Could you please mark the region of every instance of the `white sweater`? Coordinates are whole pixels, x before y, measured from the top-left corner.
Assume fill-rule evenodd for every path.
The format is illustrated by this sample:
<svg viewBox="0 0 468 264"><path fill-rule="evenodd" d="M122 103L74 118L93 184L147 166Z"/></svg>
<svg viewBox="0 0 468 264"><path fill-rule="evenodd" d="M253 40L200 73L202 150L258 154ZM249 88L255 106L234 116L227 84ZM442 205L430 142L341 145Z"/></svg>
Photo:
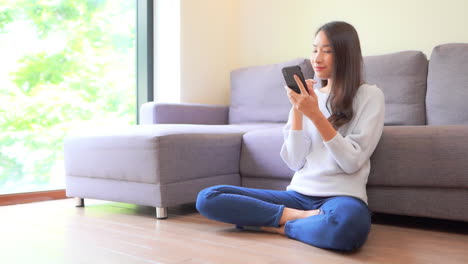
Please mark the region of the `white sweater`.
<svg viewBox="0 0 468 264"><path fill-rule="evenodd" d="M354 115L351 121L339 128L335 137L325 143L311 120L304 116L303 121L303 130L291 130L291 110L289 120L283 130L284 136L284 141L281 151L281 157L292 170L296 171L290 184L287 188L308 196L334 196L339 195L356 197L367 203L366 185L370 169L370 158L377 145L383 131L385 107L384 94L377 86L363 84L359 88L353 103ZM326 117L331 116L325 105L328 95L315 89L318 99L319 107Z"/></svg>

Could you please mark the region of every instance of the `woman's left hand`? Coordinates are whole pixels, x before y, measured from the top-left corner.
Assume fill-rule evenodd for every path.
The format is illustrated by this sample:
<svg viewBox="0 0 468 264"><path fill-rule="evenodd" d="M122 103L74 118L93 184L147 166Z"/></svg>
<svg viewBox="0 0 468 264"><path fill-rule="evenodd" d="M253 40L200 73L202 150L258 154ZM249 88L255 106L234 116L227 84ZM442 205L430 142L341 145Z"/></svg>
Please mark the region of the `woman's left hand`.
<svg viewBox="0 0 468 264"><path fill-rule="evenodd" d="M313 88L313 84L317 82L313 80L305 80L308 87L309 93L306 90L298 76L294 74L294 78L301 92L301 95L289 89L288 94L290 97L291 101L296 109L311 119L312 118L317 115L320 111L318 104L318 99L316 94Z"/></svg>

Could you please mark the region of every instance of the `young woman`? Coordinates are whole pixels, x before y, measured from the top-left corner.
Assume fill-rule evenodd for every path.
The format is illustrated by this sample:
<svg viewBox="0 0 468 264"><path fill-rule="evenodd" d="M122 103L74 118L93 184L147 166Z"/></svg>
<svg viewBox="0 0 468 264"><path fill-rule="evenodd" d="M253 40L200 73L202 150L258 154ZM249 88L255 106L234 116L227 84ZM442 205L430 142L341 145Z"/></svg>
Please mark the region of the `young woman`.
<svg viewBox="0 0 468 264"><path fill-rule="evenodd" d="M235 224L239 228L249 229L253 227L266 231L279 233L317 247L345 251L352 251L361 247L367 239L371 224L370 213L367 206L366 184L370 170L370 158L381 136L384 122L384 95L378 87L362 83L362 58L359 39L354 27L344 22L330 22L317 29L311 60L316 76L321 79L323 88L314 90L314 80L306 80L308 93L296 75L296 81L302 91L299 95L286 86L287 95L292 105L288 121L284 129L284 142L280 154L286 164L295 171L292 181L285 191L266 190L224 185L211 187L201 191L198 196L196 205L199 212L210 219Z"/></svg>

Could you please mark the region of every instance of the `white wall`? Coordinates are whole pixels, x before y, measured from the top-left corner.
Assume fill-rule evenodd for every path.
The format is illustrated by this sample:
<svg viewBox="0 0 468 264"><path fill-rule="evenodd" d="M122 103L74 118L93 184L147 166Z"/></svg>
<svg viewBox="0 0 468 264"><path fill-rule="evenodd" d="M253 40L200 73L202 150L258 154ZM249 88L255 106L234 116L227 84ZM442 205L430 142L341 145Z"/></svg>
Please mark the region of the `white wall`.
<svg viewBox="0 0 468 264"><path fill-rule="evenodd" d="M298 57L308 56L313 39L315 30L313 19L310 13L317 1L303 0L239 0L239 34L238 38L239 48L239 65L244 66L272 63L288 60Z"/></svg>
<svg viewBox="0 0 468 264"><path fill-rule="evenodd" d="M184 102L214 104L229 104L229 74L231 70L237 67L238 47L238 15L239 13L237 0L181 0L181 101Z"/></svg>
<svg viewBox="0 0 468 264"><path fill-rule="evenodd" d="M279 62L297 57L309 57L315 31L321 24L334 20L344 20L354 25L360 35L363 55L374 55L405 50L421 50L429 57L433 47L439 44L451 42L468 42L468 14L468 0L425 1L421 0L356 0L350 1L338 0L181 0L181 94L183 102L218 104L229 104L229 72L238 67Z"/></svg>
<svg viewBox="0 0 468 264"><path fill-rule="evenodd" d="M360 36L364 55L373 55L406 50L419 50L430 56L432 49L437 45L450 42L468 42L468 32L466 28L468 24L468 0L446 0L442 1L426 0L396 0L388 1L380 0L376 1L368 0L341 1L337 0L329 0L321 6L314 20L316 26L332 20L344 20L354 25Z"/></svg>

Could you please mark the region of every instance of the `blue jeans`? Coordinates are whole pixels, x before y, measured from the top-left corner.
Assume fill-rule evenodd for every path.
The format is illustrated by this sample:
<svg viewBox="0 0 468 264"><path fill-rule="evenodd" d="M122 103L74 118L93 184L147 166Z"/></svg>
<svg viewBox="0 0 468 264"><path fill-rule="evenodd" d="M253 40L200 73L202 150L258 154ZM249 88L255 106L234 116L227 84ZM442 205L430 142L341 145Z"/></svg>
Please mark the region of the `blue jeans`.
<svg viewBox="0 0 468 264"><path fill-rule="evenodd" d="M196 205L198 211L207 218L240 226L259 226L279 227L279 222L285 207L302 210L311 210L320 209L320 214L305 218L288 221L285 225L285 234L289 237L317 247L343 251L352 251L361 247L367 239L371 224L370 212L366 204L359 199L346 196L320 197L308 196L292 191L281 191L257 189L225 185L219 185L202 190L198 195Z"/></svg>

